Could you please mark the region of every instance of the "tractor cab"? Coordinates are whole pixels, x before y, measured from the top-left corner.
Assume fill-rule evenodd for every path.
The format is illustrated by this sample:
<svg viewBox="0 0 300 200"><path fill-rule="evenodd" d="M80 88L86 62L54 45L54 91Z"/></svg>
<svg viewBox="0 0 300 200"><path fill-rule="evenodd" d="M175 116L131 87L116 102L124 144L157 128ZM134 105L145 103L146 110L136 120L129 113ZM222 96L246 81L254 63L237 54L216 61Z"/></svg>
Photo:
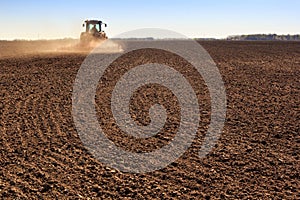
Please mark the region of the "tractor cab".
<svg viewBox="0 0 300 200"><path fill-rule="evenodd" d="M103 21L93 20L86 20L84 24L83 23L83 27L86 27L86 31L84 32L92 32L92 31L94 27L97 31L98 32L102 32L102 26L103 24L106 28L107 26L107 24L102 22Z"/></svg>

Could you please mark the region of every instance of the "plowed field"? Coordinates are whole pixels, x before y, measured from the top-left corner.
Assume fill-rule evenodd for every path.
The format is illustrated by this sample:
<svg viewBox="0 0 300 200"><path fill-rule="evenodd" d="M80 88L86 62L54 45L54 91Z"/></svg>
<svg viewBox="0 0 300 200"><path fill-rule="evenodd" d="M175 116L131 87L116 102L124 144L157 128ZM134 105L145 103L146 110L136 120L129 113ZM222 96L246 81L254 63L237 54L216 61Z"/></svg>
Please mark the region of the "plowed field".
<svg viewBox="0 0 300 200"><path fill-rule="evenodd" d="M153 102L159 102L167 108L168 119L164 130L155 137L143 140L137 140L125 134L116 126L109 110L109 98L114 82L132 66L156 61L172 66L185 75L198 86L195 90L199 101L201 117L197 136L188 151L166 168L150 173L136 174L120 172L101 163L88 152L79 138L72 116L72 90L76 75L87 53L43 51L35 51L43 44L15 42L0 42L0 198L27 199L35 198L39 199L70 198L86 199L91 198L115 199L120 198L145 199L162 198L195 199L300 199L300 42L243 42L209 41L200 43L210 54L219 69L225 85L227 98L227 114L223 132L214 149L204 158L199 158L198 153L210 119L210 108L209 93L203 81L187 63L173 55L148 49L138 51L124 56L122 60L116 61L99 84L95 102L104 102L107 106L97 108L99 124L107 133L108 138L124 149L135 152L150 151L166 144L172 139L178 127L179 119L178 103L170 91L157 85L150 85L133 94L131 109L133 118L141 124L150 123L147 111Z"/></svg>

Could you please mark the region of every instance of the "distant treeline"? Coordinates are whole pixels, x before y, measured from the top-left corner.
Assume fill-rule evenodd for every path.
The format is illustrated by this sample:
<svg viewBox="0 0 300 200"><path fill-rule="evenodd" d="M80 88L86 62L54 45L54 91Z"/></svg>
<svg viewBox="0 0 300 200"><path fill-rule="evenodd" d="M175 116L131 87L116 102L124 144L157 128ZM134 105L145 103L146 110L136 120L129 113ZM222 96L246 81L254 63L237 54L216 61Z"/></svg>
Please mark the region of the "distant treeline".
<svg viewBox="0 0 300 200"><path fill-rule="evenodd" d="M252 34L250 35L243 35L231 36L227 37L227 40L247 40L254 41L252 40L269 41L275 40L284 41L300 41L300 36L299 34L295 35L286 35L268 34Z"/></svg>

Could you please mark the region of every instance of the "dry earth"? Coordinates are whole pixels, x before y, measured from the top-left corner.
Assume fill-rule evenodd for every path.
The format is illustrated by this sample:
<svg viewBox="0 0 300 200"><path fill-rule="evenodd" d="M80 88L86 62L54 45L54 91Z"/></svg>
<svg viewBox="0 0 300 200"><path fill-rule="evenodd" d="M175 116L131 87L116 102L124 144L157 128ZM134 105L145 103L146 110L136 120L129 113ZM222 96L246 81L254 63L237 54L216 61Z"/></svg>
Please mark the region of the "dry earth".
<svg viewBox="0 0 300 200"><path fill-rule="evenodd" d="M176 132L180 120L178 104L175 97L168 89L154 85L143 87L133 95L130 107L133 118L143 125L149 123L148 110L151 105L158 102L166 106L168 117L163 131L153 138L141 140L136 139L125 134L116 126L109 107L110 93L116 80L131 67L153 61L170 65L179 71L195 84L194 88L199 99L201 118L197 135L192 145L185 154L166 168L150 173L138 174L124 173L106 166L95 159L85 148L79 138L71 114L71 105L72 88L77 72L88 53L64 52L55 52L46 44L35 42L7 42L1 41L0 47L0 198L25 199L35 198L40 199L68 198L77 199L99 198L166 199L174 198L186 199L300 199L300 181L300 135L300 42L230 42L222 41L200 42L210 54L217 65L224 80L227 96L227 116L223 133L214 149L209 155L202 159L197 156L210 119L210 109L209 93L203 81L185 61L174 55L149 49L130 53L114 63L99 83L96 102L102 102L103 107L97 106L99 125L106 130L107 136L119 146L129 151L150 151L168 143Z"/></svg>

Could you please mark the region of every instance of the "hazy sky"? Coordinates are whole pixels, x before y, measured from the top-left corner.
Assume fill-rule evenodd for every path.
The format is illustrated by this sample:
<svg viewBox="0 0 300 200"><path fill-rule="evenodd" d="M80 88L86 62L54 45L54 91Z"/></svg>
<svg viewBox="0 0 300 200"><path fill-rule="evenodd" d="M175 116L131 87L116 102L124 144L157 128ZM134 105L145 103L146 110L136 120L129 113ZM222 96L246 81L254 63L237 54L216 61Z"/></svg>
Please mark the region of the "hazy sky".
<svg viewBox="0 0 300 200"><path fill-rule="evenodd" d="M223 38L229 35L256 33L300 34L300 0L254 0L250 1L232 0L180 0L101 0L87 1L65 0L41 0L37 1L29 0L9 0L0 2L1 7L0 18L1 29L0 34L0 39L43 39L62 38L69 37L78 38L82 29L82 22L88 18L101 19L108 24L106 31L109 37L119 34L126 31L143 28L162 28L175 31L190 37L212 37Z"/></svg>

